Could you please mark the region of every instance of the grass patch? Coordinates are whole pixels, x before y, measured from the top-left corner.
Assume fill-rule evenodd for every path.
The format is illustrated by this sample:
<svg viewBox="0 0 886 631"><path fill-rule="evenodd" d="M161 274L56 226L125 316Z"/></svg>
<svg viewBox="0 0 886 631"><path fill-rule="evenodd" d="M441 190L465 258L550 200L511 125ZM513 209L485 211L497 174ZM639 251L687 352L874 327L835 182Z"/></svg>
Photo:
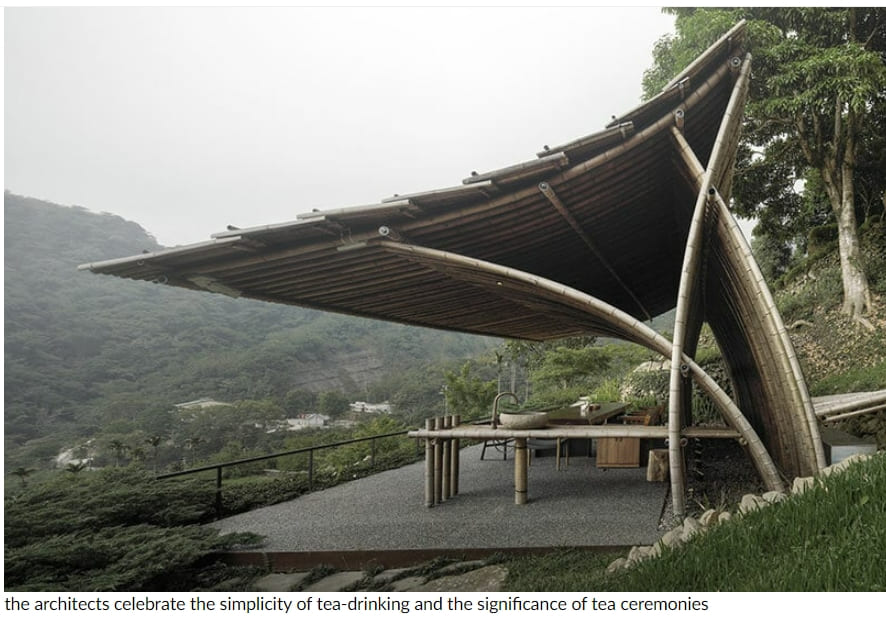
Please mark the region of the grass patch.
<svg viewBox="0 0 886 631"><path fill-rule="evenodd" d="M634 591L638 592L721 591L886 591L886 545L886 456L882 455L856 464L841 474L832 476L801 495L718 526L677 550L665 550L661 557L647 561L628 571L609 574L604 569L615 556L581 551L565 551L545 556L509 560L507 589L526 591Z"/></svg>
<svg viewBox="0 0 886 631"><path fill-rule="evenodd" d="M605 553L576 549L569 549L544 555L529 555L505 558L503 562L509 570L504 587L507 591L545 592L590 591L597 590L604 580L606 567L616 558L627 553L611 552Z"/></svg>
<svg viewBox="0 0 886 631"><path fill-rule="evenodd" d="M822 378L810 386L810 392L814 396L852 392L872 391L882 389L886 383L886 360L872 366L862 366L851 368L845 372Z"/></svg>

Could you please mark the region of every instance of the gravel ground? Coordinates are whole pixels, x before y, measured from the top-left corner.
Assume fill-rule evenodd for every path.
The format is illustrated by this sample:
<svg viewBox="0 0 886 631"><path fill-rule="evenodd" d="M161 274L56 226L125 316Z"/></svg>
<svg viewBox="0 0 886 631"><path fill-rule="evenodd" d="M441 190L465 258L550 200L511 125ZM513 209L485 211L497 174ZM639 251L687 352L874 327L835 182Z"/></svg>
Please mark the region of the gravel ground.
<svg viewBox="0 0 886 631"><path fill-rule="evenodd" d="M460 495L430 510L423 503L423 463L417 463L310 494L291 501L223 519L215 523L222 532L247 531L265 535L264 551L377 550L574 546L628 546L651 543L661 536L659 527L668 487L667 483L646 483L645 468L599 470L588 457L573 457L568 467L558 472L552 458L534 458L529 475L529 503L518 507L513 500L513 460L479 460L479 445L462 450Z"/></svg>

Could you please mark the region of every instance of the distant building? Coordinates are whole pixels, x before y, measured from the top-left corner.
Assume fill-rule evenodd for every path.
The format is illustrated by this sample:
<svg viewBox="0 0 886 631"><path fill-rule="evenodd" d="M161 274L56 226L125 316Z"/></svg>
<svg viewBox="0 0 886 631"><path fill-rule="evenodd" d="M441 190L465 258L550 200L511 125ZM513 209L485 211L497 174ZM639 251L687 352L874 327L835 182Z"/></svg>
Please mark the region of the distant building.
<svg viewBox="0 0 886 631"><path fill-rule="evenodd" d="M221 406L230 406L231 404L207 398L201 398L196 400L175 404L175 408L182 410L197 409L202 409L210 407Z"/></svg>
<svg viewBox="0 0 886 631"><path fill-rule="evenodd" d="M352 412L373 414L389 414L392 410L392 405L388 402L384 402L375 404L359 401L349 404L350 409Z"/></svg>
<svg viewBox="0 0 886 631"><path fill-rule="evenodd" d="M291 418L285 420L287 430L291 431L295 431L308 428L324 427L330 419L328 416L317 413L313 413L300 416L297 418Z"/></svg>

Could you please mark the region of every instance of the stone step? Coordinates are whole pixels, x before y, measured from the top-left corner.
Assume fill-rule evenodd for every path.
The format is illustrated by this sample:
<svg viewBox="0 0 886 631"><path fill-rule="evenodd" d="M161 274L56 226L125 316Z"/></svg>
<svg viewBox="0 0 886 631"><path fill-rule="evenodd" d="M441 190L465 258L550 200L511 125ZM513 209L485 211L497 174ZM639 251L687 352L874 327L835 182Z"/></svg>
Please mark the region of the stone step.
<svg viewBox="0 0 886 631"><path fill-rule="evenodd" d="M451 591L455 592L478 591L502 591L507 574L507 569L499 565L487 565L481 561L461 561L448 564L438 569L428 565L379 570L353 571L272 573L258 578L253 585L255 591L270 592L290 592L294 591L319 592L385 591L405 592L410 591Z"/></svg>

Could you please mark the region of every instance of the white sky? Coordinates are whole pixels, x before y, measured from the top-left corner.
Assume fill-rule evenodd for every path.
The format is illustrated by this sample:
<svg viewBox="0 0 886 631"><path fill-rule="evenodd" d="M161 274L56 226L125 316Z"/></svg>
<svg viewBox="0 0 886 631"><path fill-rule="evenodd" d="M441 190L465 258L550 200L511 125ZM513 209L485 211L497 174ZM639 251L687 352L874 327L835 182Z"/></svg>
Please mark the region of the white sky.
<svg viewBox="0 0 886 631"><path fill-rule="evenodd" d="M473 170L485 171L532 159L544 144L556 145L602 129L608 120L640 103L642 72L651 65L653 42L673 29L673 19L654 7L468 8L6 8L5 19L5 187L14 193L116 214L139 223L166 246L201 241L230 224L242 227L291 220L301 212L377 202L388 196L456 185Z"/></svg>

